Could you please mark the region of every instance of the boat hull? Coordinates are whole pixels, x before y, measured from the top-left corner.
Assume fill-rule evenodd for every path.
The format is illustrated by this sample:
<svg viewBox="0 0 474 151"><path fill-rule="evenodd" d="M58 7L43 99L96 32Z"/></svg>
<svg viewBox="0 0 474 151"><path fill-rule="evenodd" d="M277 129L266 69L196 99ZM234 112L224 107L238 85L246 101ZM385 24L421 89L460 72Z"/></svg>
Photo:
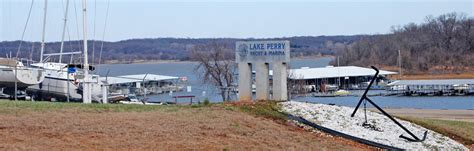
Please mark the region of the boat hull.
<svg viewBox="0 0 474 151"><path fill-rule="evenodd" d="M4 93L9 94L14 94L15 84L16 82L17 86L18 91L19 90L23 90L27 88L29 86L36 85L40 83L44 80L44 76L42 70L32 68L22 67L18 67L16 70L14 67L2 66L0 64L0 87L5 88Z"/></svg>
<svg viewBox="0 0 474 151"><path fill-rule="evenodd" d="M30 86L27 88L27 92L32 95L34 99L39 100L49 100L66 101L69 93L69 101L75 100L82 101L82 93L80 84L84 81L75 78L77 73L68 73L66 69L66 64L58 63L43 63L41 64L33 64L33 66L43 69L45 73L45 77L43 81L39 84ZM92 82L92 99L95 101L100 101L101 93L100 84L97 80L96 82Z"/></svg>

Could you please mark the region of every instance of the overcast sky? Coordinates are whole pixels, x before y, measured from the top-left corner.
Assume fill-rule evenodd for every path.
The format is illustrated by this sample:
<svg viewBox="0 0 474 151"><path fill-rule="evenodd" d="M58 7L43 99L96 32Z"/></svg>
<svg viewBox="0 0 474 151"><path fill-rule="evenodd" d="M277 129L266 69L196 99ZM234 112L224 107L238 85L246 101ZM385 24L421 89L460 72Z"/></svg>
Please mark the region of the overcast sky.
<svg viewBox="0 0 474 151"><path fill-rule="evenodd" d="M435 16L451 12L462 12L471 17L473 16L473 0L332 0L276 0L189 0L185 1L157 0L111 0L105 37L105 41L116 41L134 38L153 38L164 37L195 38L220 38L224 37L241 38L263 38L301 36L374 34L381 34L390 32L391 26L402 25L412 22L417 23L423 22L426 16L431 15ZM27 18L31 0L0 0L1 32L0 41L20 40ZM46 32L46 41L60 41L61 37L66 0L48 0L48 6ZM102 40L107 6L107 0L88 0L88 38ZM68 31L66 35L66 40L70 39L75 40L82 37L82 0L70 0L68 20ZM34 0L32 12L25 35L25 40L41 41L44 0Z"/></svg>

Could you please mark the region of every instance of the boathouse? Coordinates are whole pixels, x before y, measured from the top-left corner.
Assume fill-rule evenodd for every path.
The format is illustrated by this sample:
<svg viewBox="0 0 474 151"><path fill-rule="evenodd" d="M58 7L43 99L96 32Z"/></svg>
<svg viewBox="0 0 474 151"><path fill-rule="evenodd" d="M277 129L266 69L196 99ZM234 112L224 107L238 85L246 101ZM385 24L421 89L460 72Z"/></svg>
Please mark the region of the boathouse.
<svg viewBox="0 0 474 151"><path fill-rule="evenodd" d="M183 87L180 82L184 82L178 77L161 75L151 74L138 74L136 75L126 75L115 77L101 77L101 81L109 85L109 93L116 94L126 94L124 95L131 94L141 95L148 94L154 94L165 93L171 91L180 91Z"/></svg>
<svg viewBox="0 0 474 151"><path fill-rule="evenodd" d="M340 67L326 66L328 67L317 68L313 68L305 67L298 69L291 69L289 75L289 80L294 84L301 84L305 85L305 90L311 92L332 91L340 89L365 89L368 85L369 82L375 73L374 69L354 66L338 66ZM373 88L382 88L388 82L387 75L399 74L396 72L387 71L383 70L380 70L378 78Z"/></svg>

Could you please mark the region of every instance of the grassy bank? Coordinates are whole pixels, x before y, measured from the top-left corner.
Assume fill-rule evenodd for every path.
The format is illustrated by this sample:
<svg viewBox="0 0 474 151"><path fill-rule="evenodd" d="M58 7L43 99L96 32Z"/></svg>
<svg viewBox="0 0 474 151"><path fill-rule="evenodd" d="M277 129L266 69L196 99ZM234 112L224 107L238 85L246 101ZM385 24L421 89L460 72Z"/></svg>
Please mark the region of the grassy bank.
<svg viewBox="0 0 474 151"><path fill-rule="evenodd" d="M176 110L180 108L190 108L196 106L178 106L176 105L163 107L165 106L139 105L134 105L112 104L90 104L74 103L52 102L42 102L18 101L14 101L0 100L0 113L20 113L30 111L36 111L40 112L49 111L72 110L76 111L93 112L141 112L163 110Z"/></svg>
<svg viewBox="0 0 474 151"><path fill-rule="evenodd" d="M5 147L11 149L29 149L36 150L54 148L73 148L86 150L91 149L152 149L156 145L160 145L164 148L193 149L197 147L204 150L220 150L224 149L239 150L255 149L260 150L271 149L296 150L307 149L321 150L349 150L372 149L364 145L322 133L311 133L288 123L286 114L278 112L280 106L274 102L259 102L246 104L232 103L220 103L205 105L169 105L165 106L106 104L93 104L46 102L7 101L1 100L0 105L0 136L0 148ZM402 118L450 137L467 145L472 149L474 134L474 123L464 122L410 118ZM110 142L126 142L123 144L110 144ZM36 140L46 140L39 144ZM20 148L25 145L31 148Z"/></svg>
<svg viewBox="0 0 474 151"><path fill-rule="evenodd" d="M0 149L5 150L62 150L66 149L89 150L152 150L156 149L175 150L372 150L367 146L351 141L321 133L311 133L299 127L281 121L286 121L286 116L277 111L279 107L276 103L266 102L260 102L249 104L222 103L206 105L178 105L156 106L109 104L92 104L13 101L0 101L0 142Z"/></svg>
<svg viewBox="0 0 474 151"><path fill-rule="evenodd" d="M279 121L287 121L288 117L286 114L279 112L281 106L279 105L275 102L269 102L263 101L265 102L257 102L253 104L246 104L234 106L234 108L238 108L240 111L254 115L254 116L267 118Z"/></svg>
<svg viewBox="0 0 474 151"><path fill-rule="evenodd" d="M49 102L39 101L35 102L27 101L20 101L0 100L0 113L7 113L29 111L51 111L70 110L90 112L139 112L162 111L173 111L181 109L193 108L214 107L220 107L224 108L228 110L237 111L241 111L255 116L268 118L278 120L286 120L287 116L282 113L278 112L279 106L274 102L260 102L248 104L219 103L215 103L207 105L202 104L190 105L135 105L113 104L98 104L94 103L90 104L75 103L55 102Z"/></svg>
<svg viewBox="0 0 474 151"><path fill-rule="evenodd" d="M439 133L445 135L466 145L471 149L474 149L474 123L470 122L458 121L445 120L431 119L424 118L404 117L399 117L399 118L415 123L424 127L430 129Z"/></svg>

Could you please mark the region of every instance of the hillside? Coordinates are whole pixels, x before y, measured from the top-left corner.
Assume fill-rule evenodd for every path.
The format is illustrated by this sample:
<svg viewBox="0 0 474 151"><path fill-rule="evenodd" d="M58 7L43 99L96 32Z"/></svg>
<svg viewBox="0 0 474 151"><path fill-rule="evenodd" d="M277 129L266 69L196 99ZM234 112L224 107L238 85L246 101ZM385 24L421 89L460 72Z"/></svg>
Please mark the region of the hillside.
<svg viewBox="0 0 474 151"><path fill-rule="evenodd" d="M431 16L426 17L425 22L418 24L412 23L399 27L394 27L391 33L383 35L375 35L363 38L351 44L347 45L344 49L340 49L338 53L341 65L355 65L364 66L375 65L393 67L398 66L399 50L400 50L402 68L409 73L459 73L474 70L474 18L468 16L464 14L450 13L435 17Z"/></svg>
<svg viewBox="0 0 474 151"><path fill-rule="evenodd" d="M130 62L133 60L188 60L190 59L188 51L193 48L193 46L201 44L207 44L213 42L224 43L228 47L233 49L236 40L251 40L249 39L219 38L212 39L208 38L199 39L177 38L156 38L152 39L133 39L114 42L104 42L103 47L102 62L120 62L125 63ZM291 43L292 55L297 57L302 56L325 55L334 55L334 47L341 47L351 43L360 39L365 36L355 35L357 36L333 36L303 37L275 38L289 40ZM33 58L33 60L38 60L39 56L40 46L40 42L23 42L19 56L23 58ZM4 55L11 53L14 57L17 51L20 41L5 41L0 43L0 54ZM90 59L95 61L97 63L99 60L101 46L102 42L100 41L88 41L89 46ZM83 50L81 41L65 42L64 52ZM60 46L60 42L53 42L49 43L46 43L45 53L59 52ZM258 40L273 40L271 39L255 39Z"/></svg>

